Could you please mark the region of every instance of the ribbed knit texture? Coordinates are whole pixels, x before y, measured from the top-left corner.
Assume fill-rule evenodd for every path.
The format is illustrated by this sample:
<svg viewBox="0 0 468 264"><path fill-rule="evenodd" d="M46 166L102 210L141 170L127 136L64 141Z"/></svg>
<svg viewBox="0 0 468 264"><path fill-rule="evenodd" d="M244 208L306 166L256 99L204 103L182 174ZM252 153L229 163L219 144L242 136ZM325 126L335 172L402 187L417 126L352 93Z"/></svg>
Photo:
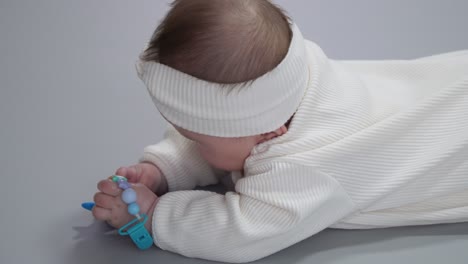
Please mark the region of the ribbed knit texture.
<svg viewBox="0 0 468 264"><path fill-rule="evenodd" d="M350 228L373 228L406 225L416 225L468 221L468 52L460 52L407 61L336 61L328 59L319 47L311 42L306 42L310 63L310 78L307 93L294 117L286 134L256 146L244 164L244 177L238 178L239 172L234 173L235 191L222 195L210 192L187 190L198 184L202 185L217 182L215 173L190 146L193 142L185 140L173 129L160 144L146 148L144 158L160 167L169 182L170 190L181 190L162 196L154 211L153 232L155 242L160 248L191 257L235 263L252 261L269 255L313 235L327 227Z"/></svg>
<svg viewBox="0 0 468 264"><path fill-rule="evenodd" d="M165 65L152 61L139 61L136 65L138 74L147 87L155 105L163 116L174 124L185 129L202 134L221 137L244 137L273 131L285 123L296 110L305 93L309 76L308 65L303 36L297 26L292 25L293 36L287 55L277 67L246 86L239 84L232 87L224 87L220 84L204 81L183 73Z"/></svg>
<svg viewBox="0 0 468 264"><path fill-rule="evenodd" d="M168 191L189 190L193 189L197 186L205 186L218 183L220 177L227 172L216 169L208 165L204 159L196 153L196 146L194 142L184 137L179 133L170 125L164 135L165 139L157 144L148 146L144 150L144 154L140 161L150 162L157 165L164 174L168 184Z"/></svg>

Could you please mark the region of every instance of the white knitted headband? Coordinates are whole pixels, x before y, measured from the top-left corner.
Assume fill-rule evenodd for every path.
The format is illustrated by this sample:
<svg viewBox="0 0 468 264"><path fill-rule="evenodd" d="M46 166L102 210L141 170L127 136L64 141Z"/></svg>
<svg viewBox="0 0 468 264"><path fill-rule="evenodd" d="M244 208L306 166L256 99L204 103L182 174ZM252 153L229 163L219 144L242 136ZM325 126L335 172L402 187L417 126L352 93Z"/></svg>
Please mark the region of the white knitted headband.
<svg viewBox="0 0 468 264"><path fill-rule="evenodd" d="M297 109L306 91L309 75L305 45L303 37L297 26L293 24L292 28L293 36L287 55L276 68L253 81L253 83L245 86L236 85L231 92L228 87L223 87L219 84L201 80L159 63L139 60L136 65L138 75L146 86L156 106L162 115L172 123L190 131L206 135L222 137L241 137L261 134L273 131L284 125Z"/></svg>

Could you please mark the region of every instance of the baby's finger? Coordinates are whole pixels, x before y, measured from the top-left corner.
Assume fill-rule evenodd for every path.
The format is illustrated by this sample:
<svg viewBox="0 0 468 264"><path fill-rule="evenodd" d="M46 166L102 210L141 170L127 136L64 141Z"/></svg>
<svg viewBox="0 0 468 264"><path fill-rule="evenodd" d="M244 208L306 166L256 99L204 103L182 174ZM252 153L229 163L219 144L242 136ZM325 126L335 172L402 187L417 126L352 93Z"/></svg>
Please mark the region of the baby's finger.
<svg viewBox="0 0 468 264"><path fill-rule="evenodd" d="M96 206L93 207L92 212L93 216L97 219L99 220L106 221L110 219L111 219L111 210L100 207L96 205Z"/></svg>
<svg viewBox="0 0 468 264"><path fill-rule="evenodd" d="M98 190L99 190L104 193L113 196L118 196L123 191L118 187L117 183L116 183L111 180L107 179L99 182L97 186Z"/></svg>
<svg viewBox="0 0 468 264"><path fill-rule="evenodd" d="M111 196L107 194L100 192L95 194L93 199L95 203L95 205L106 209L112 209L115 203L115 196Z"/></svg>
<svg viewBox="0 0 468 264"><path fill-rule="evenodd" d="M126 177L127 172L128 168L126 167L121 167L114 173L117 175L123 176Z"/></svg>
<svg viewBox="0 0 468 264"><path fill-rule="evenodd" d="M138 182L139 179L138 174L137 167L135 166L132 166L128 167L121 167L116 171L116 175L119 175L127 178L129 182Z"/></svg>

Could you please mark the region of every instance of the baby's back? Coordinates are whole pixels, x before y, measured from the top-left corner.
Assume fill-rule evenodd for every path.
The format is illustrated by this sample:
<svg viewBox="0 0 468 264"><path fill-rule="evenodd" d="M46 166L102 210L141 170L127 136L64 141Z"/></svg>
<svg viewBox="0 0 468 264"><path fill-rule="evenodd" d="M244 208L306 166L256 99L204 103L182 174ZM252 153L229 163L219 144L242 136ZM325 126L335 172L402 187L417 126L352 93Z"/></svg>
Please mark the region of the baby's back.
<svg viewBox="0 0 468 264"><path fill-rule="evenodd" d="M317 76L311 80L309 89L291 124L289 132L267 148L263 158L268 156L275 160L298 163L313 167L329 175L339 182L356 205L355 213L339 222L335 227L352 228L366 228L467 221L468 215L468 52L461 52L408 61L336 61L327 59L315 43L308 43L308 49L311 54L310 60L321 61L311 66L311 75Z"/></svg>

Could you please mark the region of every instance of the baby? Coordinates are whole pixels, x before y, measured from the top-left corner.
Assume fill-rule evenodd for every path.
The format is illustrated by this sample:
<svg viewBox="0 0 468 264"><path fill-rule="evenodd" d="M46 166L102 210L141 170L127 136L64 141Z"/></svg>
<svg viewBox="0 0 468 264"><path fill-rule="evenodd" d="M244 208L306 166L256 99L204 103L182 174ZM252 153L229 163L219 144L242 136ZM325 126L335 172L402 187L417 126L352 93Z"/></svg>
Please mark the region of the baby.
<svg viewBox="0 0 468 264"><path fill-rule="evenodd" d="M139 164L118 169L115 174L127 177L136 191L140 208L150 219L145 225L158 247L190 257L236 263L253 261L277 252L315 234L328 227L354 229L461 222L468 220L468 50L411 60L361 61L341 61L329 59L316 43L304 39L298 26L289 19L280 8L265 0L178 0L157 29L137 64L138 74L146 86L159 112L170 124L162 142L146 147ZM113 181L106 179L98 183L99 192L94 196L93 216L118 228L133 219L120 197L121 191ZM224 195L194 188L223 182L227 175L230 180L231 187Z"/></svg>

